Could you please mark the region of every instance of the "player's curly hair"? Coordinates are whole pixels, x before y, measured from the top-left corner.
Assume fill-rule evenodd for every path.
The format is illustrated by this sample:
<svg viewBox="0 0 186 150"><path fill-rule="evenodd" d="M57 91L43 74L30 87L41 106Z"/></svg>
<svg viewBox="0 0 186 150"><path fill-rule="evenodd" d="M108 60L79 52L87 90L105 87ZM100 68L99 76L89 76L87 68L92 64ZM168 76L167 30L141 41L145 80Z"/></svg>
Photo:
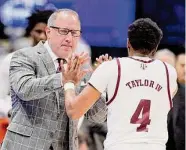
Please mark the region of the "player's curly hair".
<svg viewBox="0 0 186 150"><path fill-rule="evenodd" d="M145 55L147 55L152 52L152 51L156 49L156 48L159 44L161 39L162 39L163 35L162 31L155 22L148 18L142 18L138 19L131 24L128 29L128 35L129 41L131 45L135 51L139 51Z"/></svg>
<svg viewBox="0 0 186 150"><path fill-rule="evenodd" d="M28 22L28 27L27 25L25 36L29 36L30 34L30 33L37 23L46 23L47 25L47 22L50 16L54 11L52 10L45 10L39 11L41 10L36 10L36 12L32 13L32 15L27 18Z"/></svg>

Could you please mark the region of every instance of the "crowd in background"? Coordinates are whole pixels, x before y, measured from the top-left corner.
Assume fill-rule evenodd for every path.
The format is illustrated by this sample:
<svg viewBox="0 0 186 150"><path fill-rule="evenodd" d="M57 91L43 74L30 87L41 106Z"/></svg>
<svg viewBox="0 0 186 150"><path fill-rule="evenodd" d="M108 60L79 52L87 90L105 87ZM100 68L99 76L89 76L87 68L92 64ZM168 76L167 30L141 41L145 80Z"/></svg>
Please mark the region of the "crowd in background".
<svg viewBox="0 0 186 150"><path fill-rule="evenodd" d="M11 101L9 85L9 67L11 58L14 52L19 49L36 45L40 40L46 40L45 29L48 18L53 11L46 11L44 12L38 12L31 15L28 19L29 23L25 31L25 35L21 37L11 40L4 39L0 39L0 100L0 145L3 141L3 138L6 132L6 128L7 128L10 121L11 113ZM168 150L174 149L181 150L185 143L185 138L183 134L185 130L185 52L176 55L168 49L159 49L155 56L155 59L159 59L170 64L176 68L178 76L178 91L174 99L174 106L171 110L168 115L168 121L169 139L167 145ZM107 130L106 123L101 124L97 124L92 122L87 121L86 119L82 118L79 125L79 150L103 150L103 143L106 136ZM90 57L92 52L90 46L82 39L81 39L76 50L78 52L84 51L89 53ZM91 61L89 65L93 65Z"/></svg>

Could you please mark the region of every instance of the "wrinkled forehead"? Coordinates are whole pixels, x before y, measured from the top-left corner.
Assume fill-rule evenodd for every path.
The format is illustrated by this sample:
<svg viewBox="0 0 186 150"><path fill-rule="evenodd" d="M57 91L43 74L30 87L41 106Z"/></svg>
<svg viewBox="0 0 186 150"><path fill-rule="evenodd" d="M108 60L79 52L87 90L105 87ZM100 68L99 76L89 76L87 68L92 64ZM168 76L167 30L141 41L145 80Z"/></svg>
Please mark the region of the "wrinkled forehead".
<svg viewBox="0 0 186 150"><path fill-rule="evenodd" d="M55 25L61 28L67 28L75 30L79 30L81 29L80 25L80 21L78 17L75 13L71 12L62 12L58 13L55 21Z"/></svg>

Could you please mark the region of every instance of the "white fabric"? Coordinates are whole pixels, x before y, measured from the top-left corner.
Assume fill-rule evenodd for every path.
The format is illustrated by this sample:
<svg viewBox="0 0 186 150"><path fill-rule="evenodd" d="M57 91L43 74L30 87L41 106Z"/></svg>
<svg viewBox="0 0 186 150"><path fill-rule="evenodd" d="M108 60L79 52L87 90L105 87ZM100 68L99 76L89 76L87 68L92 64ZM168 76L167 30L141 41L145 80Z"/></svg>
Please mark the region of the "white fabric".
<svg viewBox="0 0 186 150"><path fill-rule="evenodd" d="M64 84L64 91L68 90L69 89L73 89L74 91L75 87L74 83L70 82L68 82Z"/></svg>
<svg viewBox="0 0 186 150"><path fill-rule="evenodd" d="M44 46L47 50L52 59L55 66L56 72L59 66L59 64L57 58L58 58L55 54L50 47L48 43L48 42L47 40L44 44ZM61 75L60 78L61 76L61 80L62 82L62 73ZM61 85L63 86L63 84L61 81ZM64 67L66 68L66 64Z"/></svg>
<svg viewBox="0 0 186 150"><path fill-rule="evenodd" d="M121 68L121 78L117 94L114 100L108 107L108 114L107 119L108 131L106 140L104 144L106 150L112 150L111 146L115 146L116 150L118 146L124 145L127 143L138 143L163 145L164 150L165 148L165 144L167 140L168 136L167 131L167 115L170 109L170 105L169 100L167 89L167 79L166 70L162 61L156 60L150 63L146 63L147 67L146 69L142 69L141 67L142 62L128 58L120 58ZM118 67L115 59L113 61L104 63L98 67L94 73L93 73L89 83L93 85L96 89L102 93L107 89L108 94L108 98L111 99L114 93L118 76ZM146 130L148 127L148 132L137 132L137 129L141 124L136 123L142 116L143 109L146 108L147 110L147 101L149 105L150 100L149 116L150 124L146 126ZM177 77L175 69L170 65L166 64L169 72L170 93L172 96L177 87ZM147 79L149 83L154 80L154 83L152 87L146 86L135 86L129 85L133 88L130 89L126 84L139 79L143 82ZM142 108L141 108L136 121L134 124L131 120L139 105L142 104ZM157 84L161 85L162 89L158 92L155 88ZM149 58L135 57L135 59L141 59L147 61L151 59ZM137 147L134 149L130 150L137 150L141 148ZM124 147L119 148L124 150ZM143 103L145 98L145 105ZM148 113L143 113L146 115ZM129 150L131 149L125 148Z"/></svg>
<svg viewBox="0 0 186 150"><path fill-rule="evenodd" d="M165 145L155 144L142 143L138 144L139 143L128 144L124 144L120 143L120 144L110 146L108 149L106 148L105 150L165 150Z"/></svg>
<svg viewBox="0 0 186 150"><path fill-rule="evenodd" d="M91 83L99 92L103 93L107 87L108 83L109 85L109 80L111 80L113 76L114 76L116 72L117 74L116 61L115 60L111 61L110 61L102 63L93 73L89 81L89 83Z"/></svg>
<svg viewBox="0 0 186 150"><path fill-rule="evenodd" d="M58 58L55 54L50 47L48 43L48 42L47 40L44 44L44 45L52 59L54 63L56 71L57 69L59 64L58 63L57 58Z"/></svg>
<svg viewBox="0 0 186 150"><path fill-rule="evenodd" d="M0 112L4 114L6 116L8 115L8 111L12 108L11 103L12 105L11 100L11 98L9 93L10 89L9 76L9 68L11 59L14 53L15 52L11 53L6 56L5 57L2 61L0 65Z"/></svg>

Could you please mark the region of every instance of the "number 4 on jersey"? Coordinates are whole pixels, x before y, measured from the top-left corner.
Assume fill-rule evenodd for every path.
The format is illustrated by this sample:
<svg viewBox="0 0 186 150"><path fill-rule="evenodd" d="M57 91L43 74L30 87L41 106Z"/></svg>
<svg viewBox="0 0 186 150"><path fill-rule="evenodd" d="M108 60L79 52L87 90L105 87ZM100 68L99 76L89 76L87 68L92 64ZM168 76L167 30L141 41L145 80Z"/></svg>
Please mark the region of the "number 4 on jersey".
<svg viewBox="0 0 186 150"><path fill-rule="evenodd" d="M150 108L151 102L150 100L142 99L138 105L130 121L131 124L140 124L139 128L138 126L137 128L137 132L148 132L147 124L148 125L149 125L151 121L149 118L150 112ZM139 116L142 111L142 118L139 118Z"/></svg>

